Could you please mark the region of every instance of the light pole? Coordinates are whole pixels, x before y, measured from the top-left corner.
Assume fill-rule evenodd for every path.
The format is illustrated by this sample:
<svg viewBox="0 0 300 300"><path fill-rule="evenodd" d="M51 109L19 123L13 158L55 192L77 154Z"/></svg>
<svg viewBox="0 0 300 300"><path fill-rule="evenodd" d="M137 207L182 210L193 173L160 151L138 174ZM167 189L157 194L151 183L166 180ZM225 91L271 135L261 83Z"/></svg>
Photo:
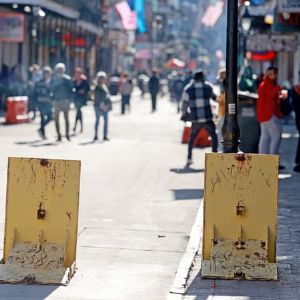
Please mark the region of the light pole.
<svg viewBox="0 0 300 300"><path fill-rule="evenodd" d="M237 79L238 69L237 65L238 49L238 0L228 0L227 9L227 43L226 68L227 72L226 76L225 97L225 117L224 124L222 129L223 139L223 153L238 153L239 139L240 132L237 117Z"/></svg>

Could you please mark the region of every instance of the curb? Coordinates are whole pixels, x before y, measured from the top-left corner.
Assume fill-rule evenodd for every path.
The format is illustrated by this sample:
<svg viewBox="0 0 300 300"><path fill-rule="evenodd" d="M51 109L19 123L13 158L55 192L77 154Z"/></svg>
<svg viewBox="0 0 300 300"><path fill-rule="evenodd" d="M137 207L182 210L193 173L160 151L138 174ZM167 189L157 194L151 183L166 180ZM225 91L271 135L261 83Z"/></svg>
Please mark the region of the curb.
<svg viewBox="0 0 300 300"><path fill-rule="evenodd" d="M202 234L203 224L202 220L203 214L203 198L198 210L195 221L191 230L190 237L185 253L182 258L178 267L174 281L172 287L167 295L166 300L181 300L187 289L187 282L189 278L190 271L193 265L195 256L196 256L199 250L202 246Z"/></svg>

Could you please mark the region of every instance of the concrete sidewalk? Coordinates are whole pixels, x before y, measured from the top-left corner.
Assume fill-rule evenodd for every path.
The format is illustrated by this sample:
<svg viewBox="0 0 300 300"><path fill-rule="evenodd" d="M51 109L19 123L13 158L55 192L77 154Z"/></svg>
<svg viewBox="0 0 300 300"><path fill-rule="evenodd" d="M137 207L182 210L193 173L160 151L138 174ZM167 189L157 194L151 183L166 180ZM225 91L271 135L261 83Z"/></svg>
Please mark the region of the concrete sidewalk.
<svg viewBox="0 0 300 300"><path fill-rule="evenodd" d="M199 213L191 235L191 239L187 249L190 257L187 262L182 261L181 268L179 268L175 282L167 298L169 300L259 300L282 299L299 300L300 298L300 198L299 194L300 174L293 172L293 164L297 141L297 134L293 125L289 125L284 128L283 138L281 148L281 162L286 168L279 176L279 195L278 218L277 259L277 264L279 272L279 281L275 282L269 281L245 281L223 280L213 280L201 279L199 274L201 262L201 255L200 250L194 252L195 256L191 257L196 244L201 250L202 229L201 231L202 217L202 213ZM190 270L188 267L188 262L192 262Z"/></svg>

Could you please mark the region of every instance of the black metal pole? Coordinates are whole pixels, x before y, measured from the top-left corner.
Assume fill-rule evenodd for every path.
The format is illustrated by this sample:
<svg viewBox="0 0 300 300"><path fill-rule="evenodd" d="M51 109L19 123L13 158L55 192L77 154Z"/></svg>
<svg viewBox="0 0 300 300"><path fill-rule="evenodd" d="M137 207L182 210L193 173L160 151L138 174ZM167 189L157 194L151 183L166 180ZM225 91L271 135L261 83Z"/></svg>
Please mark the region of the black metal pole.
<svg viewBox="0 0 300 300"><path fill-rule="evenodd" d="M238 148L239 142L239 138L240 132L237 117L237 80L238 68L237 64L238 54L238 0L227 0L227 35L226 68L225 102L225 118L222 130L223 138L223 153L236 153L240 150Z"/></svg>

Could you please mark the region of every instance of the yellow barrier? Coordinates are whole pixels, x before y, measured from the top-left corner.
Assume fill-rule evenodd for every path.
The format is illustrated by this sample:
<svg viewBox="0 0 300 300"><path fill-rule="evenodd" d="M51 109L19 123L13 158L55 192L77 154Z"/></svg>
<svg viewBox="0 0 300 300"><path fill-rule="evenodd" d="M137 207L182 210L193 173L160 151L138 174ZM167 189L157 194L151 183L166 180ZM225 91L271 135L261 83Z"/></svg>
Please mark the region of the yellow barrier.
<svg viewBox="0 0 300 300"><path fill-rule="evenodd" d="M203 244L201 276L207 278L244 279L254 279L277 280L276 254L278 175L278 155L230 154L206 154L205 169L204 223L203 232Z"/></svg>
<svg viewBox="0 0 300 300"><path fill-rule="evenodd" d="M0 267L0 282L19 283L66 284L73 275L75 270L78 217L80 174L80 161L16 158L9 158L8 172L4 251L2 263Z"/></svg>

